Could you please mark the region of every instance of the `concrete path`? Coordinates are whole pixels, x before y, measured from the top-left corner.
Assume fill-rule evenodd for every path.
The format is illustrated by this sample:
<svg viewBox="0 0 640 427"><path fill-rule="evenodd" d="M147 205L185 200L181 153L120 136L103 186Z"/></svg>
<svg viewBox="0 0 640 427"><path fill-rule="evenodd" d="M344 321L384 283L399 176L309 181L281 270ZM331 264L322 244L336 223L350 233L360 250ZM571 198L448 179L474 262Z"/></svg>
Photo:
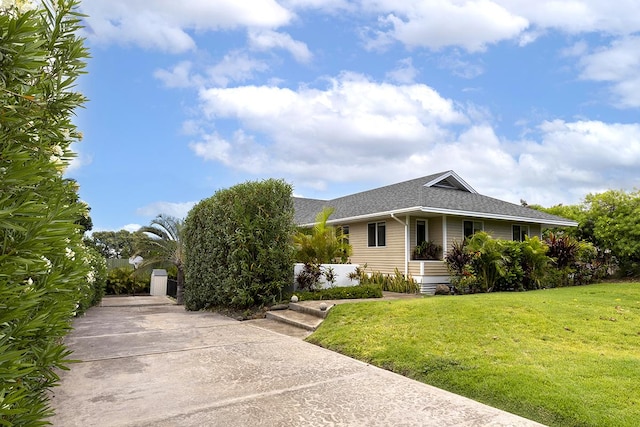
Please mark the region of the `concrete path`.
<svg viewBox="0 0 640 427"><path fill-rule="evenodd" d="M522 418L377 368L286 335L260 328L258 323L239 322L213 313L185 311L164 298L154 297L106 298L102 306L90 309L86 315L74 322L75 329L66 340L79 362L63 373L61 385L53 389L52 405L58 414L49 420L56 426L354 426L541 426Z"/></svg>

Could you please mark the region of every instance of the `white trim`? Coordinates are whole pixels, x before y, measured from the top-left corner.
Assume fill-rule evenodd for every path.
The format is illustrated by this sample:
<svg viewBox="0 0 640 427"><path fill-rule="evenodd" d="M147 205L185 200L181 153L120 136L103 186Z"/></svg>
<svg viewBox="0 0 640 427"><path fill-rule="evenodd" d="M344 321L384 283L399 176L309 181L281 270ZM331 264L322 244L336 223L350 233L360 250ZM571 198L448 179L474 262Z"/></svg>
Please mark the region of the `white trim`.
<svg viewBox="0 0 640 427"><path fill-rule="evenodd" d="M351 222L358 222L366 220L373 220L377 218L387 218L393 214L395 215L414 212L420 212L423 208L420 206L416 206L414 207L401 209L361 215L350 217L341 218L327 221L327 224L333 224ZM317 223L313 222L312 223L302 224L298 225L304 227L310 227L315 225Z"/></svg>
<svg viewBox="0 0 640 427"><path fill-rule="evenodd" d="M443 260L448 250L447 239L447 216L443 214L442 219L442 226L443 228L442 233L443 237L443 241L442 248L443 246L442 254Z"/></svg>
<svg viewBox="0 0 640 427"><path fill-rule="evenodd" d="M508 221L535 224L555 226L568 226L577 227L579 223L569 220L540 219L498 214L494 214L478 212L426 207L418 206L414 207L363 215L342 218L326 221L330 225L346 223L347 222L357 222L367 220L372 220L376 218L383 218L388 217L392 214L401 214L415 212L433 213L447 215L488 219L504 220ZM300 224L301 227L311 227L315 225L315 221L311 223Z"/></svg>
<svg viewBox="0 0 640 427"><path fill-rule="evenodd" d="M430 187L445 179L451 177L462 187L469 192L474 194L478 194L476 190L474 189L452 170L450 170L424 185L426 187Z"/></svg>
<svg viewBox="0 0 640 427"><path fill-rule="evenodd" d="M451 210L452 209L435 208L421 207L422 212L435 213L467 217L487 219L507 220L507 221L531 223L535 224L546 225L569 226L578 226L577 222L569 220L563 220L541 219L523 217L499 214L495 214L469 211Z"/></svg>
<svg viewBox="0 0 640 427"><path fill-rule="evenodd" d="M404 226L405 231L404 235L405 241L405 252L404 273L405 277L408 277L409 268L408 267L409 252L410 238L410 228L409 217L407 214L406 221L403 221L395 216L391 212L390 217L395 220ZM385 238L386 241L386 235Z"/></svg>

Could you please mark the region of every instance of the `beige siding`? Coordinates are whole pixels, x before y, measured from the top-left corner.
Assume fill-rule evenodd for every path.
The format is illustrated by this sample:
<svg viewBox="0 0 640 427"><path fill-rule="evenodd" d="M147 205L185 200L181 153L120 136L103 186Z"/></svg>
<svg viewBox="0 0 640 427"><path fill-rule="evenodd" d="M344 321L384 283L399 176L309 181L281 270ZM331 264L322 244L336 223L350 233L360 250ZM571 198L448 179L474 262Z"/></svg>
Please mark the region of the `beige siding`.
<svg viewBox="0 0 640 427"><path fill-rule="evenodd" d="M404 273L404 261L405 257L404 236L405 230L403 225L391 218L375 221L376 222L385 222L386 228L386 246L382 247L368 247L368 232L367 226L369 222L350 224L350 243L352 247L351 263L363 265L367 263L367 271L374 271L389 274L393 274L395 267Z"/></svg>
<svg viewBox="0 0 640 427"><path fill-rule="evenodd" d="M461 242L463 239L463 221L468 220L479 221L483 223L484 231L496 239L511 240L513 237L512 226L516 224L529 226L529 233L530 237L536 236L540 237L541 228L539 224L526 224L509 221L487 220L467 218L457 217L447 217L447 248L450 248L453 242Z"/></svg>
<svg viewBox="0 0 640 427"><path fill-rule="evenodd" d="M459 217L453 217L450 216L446 217L447 225L447 247L449 250L454 242L463 242L463 225L462 223L463 219Z"/></svg>
<svg viewBox="0 0 640 427"><path fill-rule="evenodd" d="M427 238L443 248L443 236L442 221L442 217L433 217L429 219L428 228L429 237Z"/></svg>

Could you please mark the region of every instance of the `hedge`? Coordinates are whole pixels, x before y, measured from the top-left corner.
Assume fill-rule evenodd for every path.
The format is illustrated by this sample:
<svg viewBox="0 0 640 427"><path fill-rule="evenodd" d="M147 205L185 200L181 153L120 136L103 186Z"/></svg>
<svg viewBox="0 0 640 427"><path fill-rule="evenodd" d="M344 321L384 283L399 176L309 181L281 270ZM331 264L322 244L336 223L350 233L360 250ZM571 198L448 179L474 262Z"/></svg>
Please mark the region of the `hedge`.
<svg viewBox="0 0 640 427"><path fill-rule="evenodd" d="M190 310L197 310L214 306L223 306L235 308L245 308L273 303L281 298L283 288L291 286L293 273L294 253L292 238L294 232L292 194L291 186L282 180L269 179L261 182L249 182L216 192L213 197L200 201L190 212L185 223L185 307Z"/></svg>
<svg viewBox="0 0 640 427"><path fill-rule="evenodd" d="M88 218L87 206L78 200L77 185L62 176L73 155L69 146L81 138L72 121L74 111L85 99L73 90L74 82L84 66L83 58L87 56L82 40L75 35L81 19L74 11L76 4L75 0L55 0L42 3L44 9L29 10L31 2L0 2L0 128L0 425L40 426L51 413L47 391L59 381L58 370L66 367L69 352L62 343L62 339L69 330L72 317L100 299L101 263L99 258L94 259L82 244L82 227L76 224Z"/></svg>

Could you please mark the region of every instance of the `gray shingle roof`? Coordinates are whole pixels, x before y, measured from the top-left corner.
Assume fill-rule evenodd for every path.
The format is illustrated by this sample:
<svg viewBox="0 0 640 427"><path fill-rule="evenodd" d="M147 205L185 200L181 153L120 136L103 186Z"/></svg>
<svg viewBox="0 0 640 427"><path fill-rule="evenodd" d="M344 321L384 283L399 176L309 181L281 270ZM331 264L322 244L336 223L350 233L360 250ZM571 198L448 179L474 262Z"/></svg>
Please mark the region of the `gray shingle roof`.
<svg viewBox="0 0 640 427"><path fill-rule="evenodd" d="M455 182L456 173L449 171L422 177L330 200L294 198L295 220L297 224L311 224L323 207L333 207L335 211L330 218L331 223L341 220L348 222L360 217L374 217L379 214L411 210L438 213L499 219L506 219L545 224L564 225L577 225L572 221L519 205L471 192L471 188L460 185L456 189L431 186L426 188L425 184L453 174Z"/></svg>

